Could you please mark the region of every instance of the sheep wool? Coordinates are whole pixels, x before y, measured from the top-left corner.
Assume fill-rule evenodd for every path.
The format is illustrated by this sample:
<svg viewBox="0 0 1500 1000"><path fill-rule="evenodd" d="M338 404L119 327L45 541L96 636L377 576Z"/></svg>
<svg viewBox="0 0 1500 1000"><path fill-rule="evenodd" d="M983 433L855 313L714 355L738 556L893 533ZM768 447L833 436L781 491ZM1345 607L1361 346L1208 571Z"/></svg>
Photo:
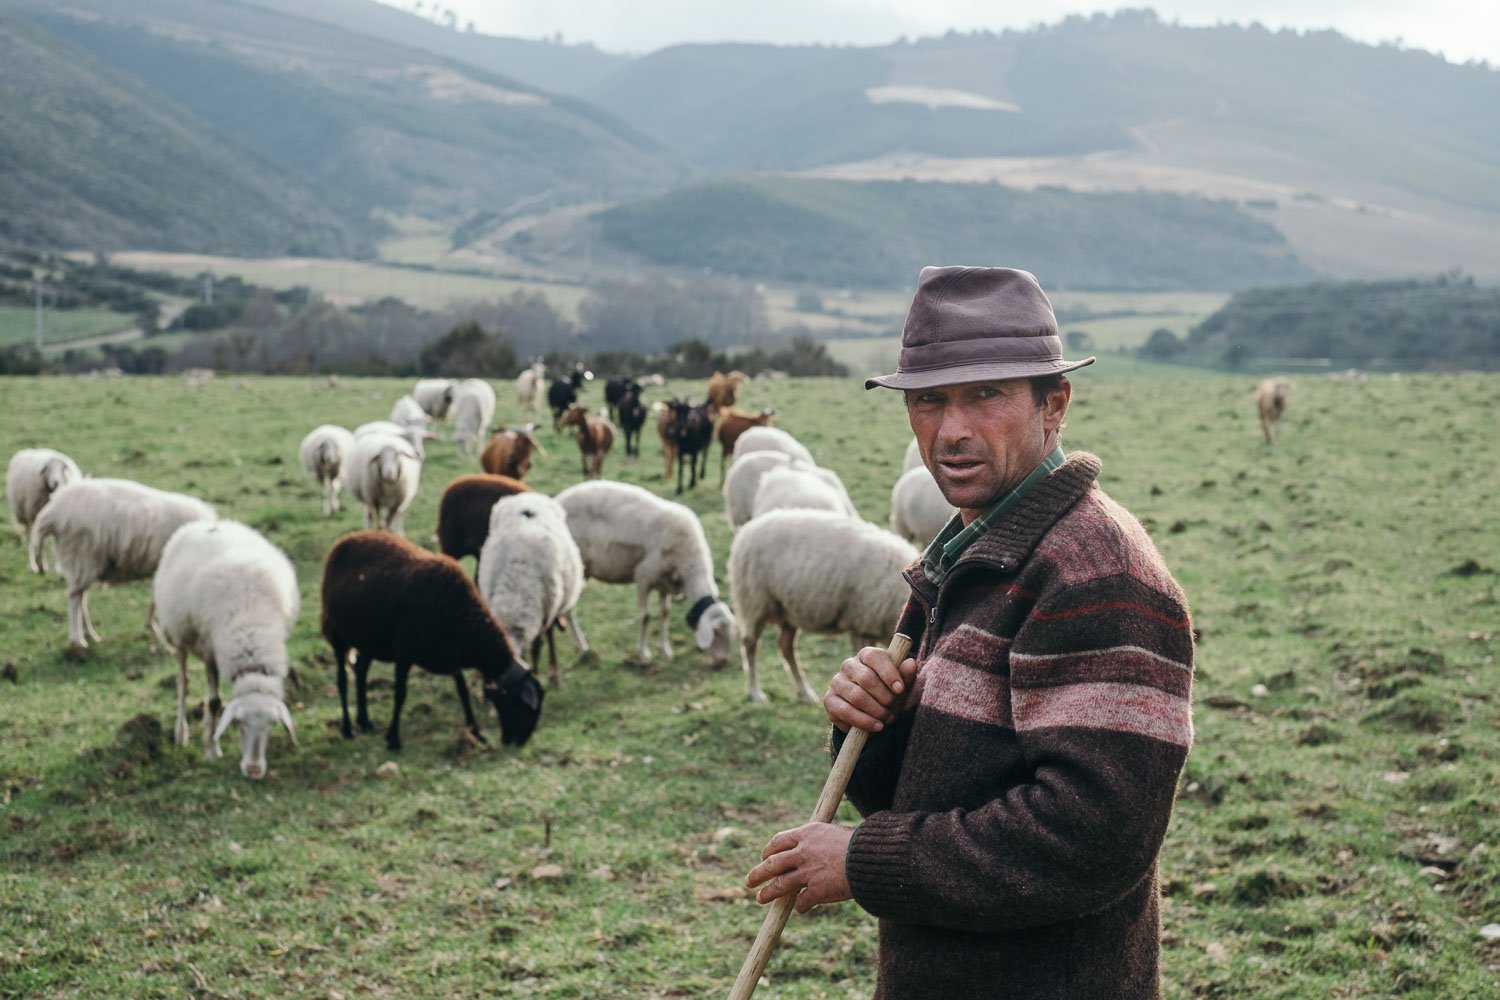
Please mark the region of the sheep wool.
<svg viewBox="0 0 1500 1000"><path fill-rule="evenodd" d="M410 395L427 415L437 422L443 420L447 415L452 403L457 384L453 379L442 378L440 379L422 379L416 383Z"/></svg>
<svg viewBox="0 0 1500 1000"><path fill-rule="evenodd" d="M188 655L204 661L207 683L204 696L203 733L206 760L220 758L220 739L231 723L239 726L242 774L255 780L265 776L268 738L277 724L285 726L295 745L295 728L283 697L288 670L287 639L298 617L300 598L294 569L285 555L256 531L236 521L192 522L175 532L164 549L153 583L152 594L161 636L178 656L176 742L183 747L189 742L186 709ZM231 696L216 719L221 676L231 683Z"/></svg>
<svg viewBox="0 0 1500 1000"><path fill-rule="evenodd" d="M930 472L923 465L919 464L903 473L892 488L890 526L892 531L920 548L925 548L957 512L946 500Z"/></svg>
<svg viewBox="0 0 1500 1000"><path fill-rule="evenodd" d="M519 650L530 650L532 664L537 665L542 637L548 638L550 654L549 679L554 685L561 682L550 629L575 609L584 588L584 571L580 550L568 530L566 513L558 501L531 491L497 499L491 510L488 536L481 551L477 585L492 613L505 626Z"/></svg>
<svg viewBox="0 0 1500 1000"><path fill-rule="evenodd" d="M812 467L800 462L792 462L786 466L769 469L760 480L752 506L752 518L759 517L773 509L816 509L848 514L845 497L823 477L818 476Z"/></svg>
<svg viewBox="0 0 1500 1000"><path fill-rule="evenodd" d="M799 701L812 703L818 698L809 686L794 652L797 630L848 634L855 645L885 644L905 605L909 591L900 571L917 558L917 550L908 542L867 522L829 511L794 509L771 511L750 521L734 536L729 558L729 577L736 617L741 625L741 648L749 700L760 704L766 701L757 679L756 652L760 634L768 624L781 626L780 650Z"/></svg>
<svg viewBox="0 0 1500 1000"><path fill-rule="evenodd" d="M799 459L810 464L816 464L809 450L790 434L779 428L768 426L748 428L736 441L734 451L737 462L740 457L753 452L764 450L778 451L794 459Z"/></svg>
<svg viewBox="0 0 1500 1000"><path fill-rule="evenodd" d="M28 554L28 568L35 573L44 572L44 553L32 554L30 543L32 526L41 510L55 492L67 484L83 478L78 465L67 455L51 449L21 449L11 459L7 469L6 490L12 518Z"/></svg>
<svg viewBox="0 0 1500 1000"><path fill-rule="evenodd" d="M299 463L304 470L318 480L322 497L322 512L326 515L337 513L340 508L339 498L347 460L353 449L355 435L343 427L327 424L318 427L305 436L299 447Z"/></svg>
<svg viewBox="0 0 1500 1000"><path fill-rule="evenodd" d="M387 433L371 432L357 436L348 463L348 491L365 507L364 527L381 529L403 535L404 514L418 492L422 462L407 438Z"/></svg>
<svg viewBox="0 0 1500 1000"><path fill-rule="evenodd" d="M458 443L462 454L470 454L480 448L482 440L493 420L496 407L496 398L493 388L482 379L465 379L457 388L452 406L453 424L452 440Z"/></svg>

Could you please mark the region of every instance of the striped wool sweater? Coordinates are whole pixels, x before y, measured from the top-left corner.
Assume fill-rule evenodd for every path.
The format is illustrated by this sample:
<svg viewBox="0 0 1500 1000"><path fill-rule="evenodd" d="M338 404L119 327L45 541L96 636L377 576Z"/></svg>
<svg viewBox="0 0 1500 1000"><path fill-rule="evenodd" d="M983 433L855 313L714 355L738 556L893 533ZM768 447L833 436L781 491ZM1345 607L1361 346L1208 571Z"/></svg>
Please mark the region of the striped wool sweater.
<svg viewBox="0 0 1500 1000"><path fill-rule="evenodd" d="M845 862L855 901L880 919L877 998L1159 998L1157 857L1191 738L1192 629L1185 598L1140 524L1096 486L1098 458L1076 452L968 549L935 593L916 564L906 571L913 595L902 623L921 635L913 705L867 744L847 794L865 818L851 840Z"/></svg>

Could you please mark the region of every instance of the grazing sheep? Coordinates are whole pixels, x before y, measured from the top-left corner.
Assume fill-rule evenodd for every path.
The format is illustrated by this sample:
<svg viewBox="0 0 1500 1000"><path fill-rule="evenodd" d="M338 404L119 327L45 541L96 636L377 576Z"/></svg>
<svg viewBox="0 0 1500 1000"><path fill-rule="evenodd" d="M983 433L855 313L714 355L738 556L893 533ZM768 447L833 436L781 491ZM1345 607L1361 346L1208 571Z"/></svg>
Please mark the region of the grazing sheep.
<svg viewBox="0 0 1500 1000"><path fill-rule="evenodd" d="M1265 443L1269 445L1272 441L1272 427L1281 421L1289 394L1294 384L1286 378L1275 378L1262 381L1256 389L1256 403Z"/></svg>
<svg viewBox="0 0 1500 1000"><path fill-rule="evenodd" d="M689 488L694 488L700 475L706 476L708 449L713 437L715 411L712 403L706 402L697 406L675 400L671 405L676 412L673 427L676 454L678 458L678 475L677 494L683 493L683 472L685 467L691 471ZM698 471L700 454L702 458L702 472Z"/></svg>
<svg viewBox="0 0 1500 1000"><path fill-rule="evenodd" d="M909 443L904 454L903 467L903 473L917 467L920 467L924 465L920 450L919 444L915 438Z"/></svg>
<svg viewBox="0 0 1500 1000"><path fill-rule="evenodd" d="M488 473L512 477L518 480L524 479L531 466L534 453L545 455L545 450L534 437L535 423L529 423L520 428L503 428L492 433L480 457L481 467Z"/></svg>
<svg viewBox="0 0 1500 1000"><path fill-rule="evenodd" d="M524 662L517 657L502 625L492 617L475 585L452 558L432 553L395 536L366 531L347 534L328 551L322 583L322 634L333 649L342 713L341 730L345 738L353 738L347 698L347 668L351 650L355 651L357 722L362 732L374 731L367 712L367 674L373 659L395 664L394 706L385 742L392 751L401 749L399 726L411 666L417 665L432 673L452 676L469 731L479 742L486 742L472 711L463 668L474 667L482 675L484 697L491 702L501 725L503 744L523 746L534 731L542 707L543 689Z"/></svg>
<svg viewBox="0 0 1500 1000"><path fill-rule="evenodd" d="M393 405L390 417L390 421L400 426L426 430L430 417L428 413L413 396L405 395L397 399Z"/></svg>
<svg viewBox="0 0 1500 1000"><path fill-rule="evenodd" d="M761 477L752 503L751 514L752 520L775 509L817 509L849 515L846 493L829 481L830 472L798 461L793 461L784 466L768 469Z"/></svg>
<svg viewBox="0 0 1500 1000"><path fill-rule="evenodd" d="M779 451L794 459L800 459L810 464L816 464L809 450L788 433L778 428L768 426L750 427L742 433L736 443L734 450L736 457L762 450Z"/></svg>
<svg viewBox="0 0 1500 1000"><path fill-rule="evenodd" d="M523 493L499 499L491 510L488 536L480 556L479 589L494 616L504 624L519 650L529 650L532 664L538 664L544 635L548 644L550 684L560 684L553 629L575 609L585 584L581 554L567 527L566 515L559 502L537 493Z"/></svg>
<svg viewBox="0 0 1500 1000"><path fill-rule="evenodd" d="M646 419L647 410L642 400L643 389L639 384L633 383L617 403L619 422L624 435L626 455L639 457L639 443L640 433Z"/></svg>
<svg viewBox="0 0 1500 1000"><path fill-rule="evenodd" d="M447 378L438 379L421 379L415 385L410 395L419 405L426 415L435 421L443 421L451 408L457 386L456 380ZM393 415L392 420L398 419Z"/></svg>
<svg viewBox="0 0 1500 1000"><path fill-rule="evenodd" d="M766 700L758 682L756 652L760 635L767 625L780 625L778 647L799 701L811 703L818 699L806 681L794 647L798 630L849 634L854 647L885 643L910 593L901 571L919 555L913 545L869 523L840 514L814 510L779 510L750 521L734 536L729 558L729 579L737 619L742 623L741 646L749 700L762 704Z"/></svg>
<svg viewBox="0 0 1500 1000"><path fill-rule="evenodd" d="M774 422L775 414L774 409L764 409L757 414L733 409L728 409L722 413L717 427L716 436L721 446L720 485L724 483L727 457L734 453L738 439L749 429L756 426L768 426Z"/></svg>
<svg viewBox="0 0 1500 1000"><path fill-rule="evenodd" d="M336 513L340 510L339 495L347 460L352 452L355 438L351 432L339 426L324 424L305 435L299 447L299 461L303 469L318 480L322 494L322 513L327 516Z"/></svg>
<svg viewBox="0 0 1500 1000"><path fill-rule="evenodd" d="M100 638L89 617L86 597L88 588L97 582L115 583L149 578L155 573L164 547L175 530L192 521L216 519L214 507L193 497L154 489L126 479L81 479L56 491L32 524L30 555L35 562L47 537L56 537L56 569L67 580L69 646L81 650Z"/></svg>
<svg viewBox="0 0 1500 1000"><path fill-rule="evenodd" d="M44 571L45 555L40 552L33 554L30 543L33 523L52 495L64 486L83 478L78 465L67 455L51 449L21 449L11 459L7 469L6 490L13 523L19 531L28 556L28 568L37 574Z"/></svg>
<svg viewBox="0 0 1500 1000"><path fill-rule="evenodd" d="M441 552L457 560L469 555L479 557L489 532L490 513L495 503L501 498L531 491L530 487L517 479L501 475L477 474L456 478L447 487L440 501L436 535Z"/></svg>
<svg viewBox="0 0 1500 1000"><path fill-rule="evenodd" d="M561 421L561 428L576 427L576 438L580 452L582 473L585 478L596 478L601 474L603 461L612 446L615 435L615 427L606 417L589 415L588 410L572 404L567 409Z"/></svg>
<svg viewBox="0 0 1500 1000"><path fill-rule="evenodd" d="M350 494L365 507L363 525L365 529L377 528L403 535L404 515L418 491L422 463L419 455L406 438L388 433L370 432L356 437L347 462L347 486Z"/></svg>
<svg viewBox="0 0 1500 1000"><path fill-rule="evenodd" d="M285 555L261 535L240 522L229 521L189 523L175 532L164 549L153 582L152 593L161 639L176 652L178 661L176 743L185 747L189 740L186 706L189 653L203 660L207 679L203 715L204 759L215 760L221 756L219 741L231 722L239 726L242 774L256 780L266 774L266 749L270 734L278 723L285 726L295 746L295 728L283 694L288 671L287 639L296 621L301 601L295 571ZM220 716L219 680L222 675L231 683L230 697Z"/></svg>
<svg viewBox="0 0 1500 1000"><path fill-rule="evenodd" d="M725 513L732 530L736 530L751 519L756 492L763 477L770 469L788 466L792 460L785 454L778 451L765 450L737 455L729 468L722 491L725 502Z"/></svg>
<svg viewBox="0 0 1500 1000"><path fill-rule="evenodd" d="M636 656L643 661L651 659L646 640L649 622L649 598L653 591L659 594L661 615L661 651L666 658L673 656L668 636L670 599L681 593L689 604L687 624L693 630L696 643L716 669L727 662L735 618L719 598L711 554L701 523L691 509L681 504L661 499L639 486L600 480L576 484L555 497L566 511L569 530L579 547L587 577L609 583L634 583L637 589L639 633ZM581 648L586 644L576 612L568 618Z"/></svg>
<svg viewBox="0 0 1500 1000"><path fill-rule="evenodd" d="M736 399L738 389L748 377L744 372L735 370L725 374L715 371L709 379L706 394L709 402L717 409L721 410L732 406Z"/></svg>
<svg viewBox="0 0 1500 1000"><path fill-rule="evenodd" d="M425 460L425 441L435 437L422 427L403 425L387 420L377 420L360 425L354 429L353 434L356 439L371 434L383 434L399 436L406 440L411 446L419 460Z"/></svg>
<svg viewBox="0 0 1500 1000"><path fill-rule="evenodd" d="M465 379L457 388L452 406L453 420L452 440L459 444L460 452L467 455L479 449L483 436L491 425L496 407L496 396L491 386L483 379Z"/></svg>
<svg viewBox="0 0 1500 1000"><path fill-rule="evenodd" d="M576 364L567 377L554 379L549 387L547 396L549 405L553 415L555 433L560 431L561 420L568 407L577 403L578 393L584 381L592 380L593 373L584 369L581 364Z"/></svg>
<svg viewBox="0 0 1500 1000"><path fill-rule="evenodd" d="M944 497L935 480L925 466L919 465L903 473L891 491L890 530L920 548L925 548L957 512Z"/></svg>
<svg viewBox="0 0 1500 1000"><path fill-rule="evenodd" d="M514 381L514 385L518 403L521 408L540 412L543 394L542 389L545 379L546 367L540 358L533 358L530 367L520 373Z"/></svg>
<svg viewBox="0 0 1500 1000"><path fill-rule="evenodd" d="M671 481L677 452L676 437L676 430L677 411L674 407L680 402L676 396L669 402L657 401L652 407L658 411L657 429L665 460L664 480Z"/></svg>

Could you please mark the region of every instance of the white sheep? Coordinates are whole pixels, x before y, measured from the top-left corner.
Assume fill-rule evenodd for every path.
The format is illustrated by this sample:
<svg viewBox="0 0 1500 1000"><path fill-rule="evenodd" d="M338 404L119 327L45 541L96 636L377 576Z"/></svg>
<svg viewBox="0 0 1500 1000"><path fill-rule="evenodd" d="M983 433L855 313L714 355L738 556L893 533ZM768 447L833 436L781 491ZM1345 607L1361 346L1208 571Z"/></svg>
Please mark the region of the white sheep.
<svg viewBox="0 0 1500 1000"><path fill-rule="evenodd" d="M560 683L552 629L563 618L571 616L581 596L585 579L581 553L568 529L566 512L557 501L538 493L528 492L500 498L491 509L489 533L479 555L478 587L492 613L504 625L520 653L529 650L532 664L539 666L540 645L545 635L548 644L551 684Z"/></svg>
<svg viewBox="0 0 1500 1000"><path fill-rule="evenodd" d="M799 461L793 461L781 466L768 469L761 478L752 504L751 517L755 518L775 509L819 509L848 514L847 497L821 473L832 473Z"/></svg>
<svg viewBox="0 0 1500 1000"><path fill-rule="evenodd" d="M349 493L365 507L363 525L365 529L382 529L403 536L404 515L418 491L422 464L421 458L405 437L390 433L370 432L356 436L347 464L346 482Z"/></svg>
<svg viewBox="0 0 1500 1000"><path fill-rule="evenodd" d="M69 483L82 479L82 474L75 461L63 453L50 449L21 449L10 459L6 479L6 492L13 522L21 535L23 547L28 551L28 569L36 573L44 572L45 557L43 553L32 554L30 543L33 524L39 513L54 493Z"/></svg>
<svg viewBox="0 0 1500 1000"><path fill-rule="evenodd" d="M918 441L914 437L908 445L905 452L903 463L903 473L917 467L923 467L923 462Z"/></svg>
<svg viewBox="0 0 1500 1000"><path fill-rule="evenodd" d="M204 661L207 684L204 695L203 734L205 760L221 757L220 740L231 723L239 725L242 774L255 780L266 774L266 746L276 724L284 725L295 746L297 734L283 697L288 671L287 639L298 617L300 598L295 571L285 555L256 531L236 521L189 523L174 533L164 550L153 581L152 594L161 639L178 654L177 711L174 735L179 747L189 743L186 707L189 653ZM221 675L231 683L230 698L216 719Z"/></svg>
<svg viewBox="0 0 1500 1000"><path fill-rule="evenodd" d="M734 447L735 462L745 455L763 450L778 451L794 459L800 459L810 464L816 465L810 451L790 434L779 428L768 426L760 426L747 429L737 440Z"/></svg>
<svg viewBox="0 0 1500 1000"><path fill-rule="evenodd" d="M398 398L393 405L390 417L390 421L402 427L415 428L426 430L430 417L419 401L410 395L405 395Z"/></svg>
<svg viewBox="0 0 1500 1000"><path fill-rule="evenodd" d="M97 582L122 582L149 578L155 573L161 554L170 537L180 526L195 521L216 519L215 508L200 500L183 494L161 491L126 479L81 479L60 489L42 509L33 525L30 553L35 560L46 538L56 537L56 569L67 581L69 646L81 650L100 638L90 619L86 599L87 589Z"/></svg>
<svg viewBox="0 0 1500 1000"><path fill-rule="evenodd" d="M356 439L369 434L389 434L402 437L409 443L419 459L425 461L425 442L437 438L423 427L404 425L388 420L378 420L359 425L353 432Z"/></svg>
<svg viewBox="0 0 1500 1000"><path fill-rule="evenodd" d="M889 524L892 531L918 547L926 547L957 512L943 496L932 474L921 464L904 472L892 488Z"/></svg>
<svg viewBox="0 0 1500 1000"><path fill-rule="evenodd" d="M496 396L491 386L482 379L465 379L456 391L452 407L453 419L453 431L452 440L458 443L462 454L469 454L478 450L492 422L496 407Z"/></svg>
<svg viewBox="0 0 1500 1000"><path fill-rule="evenodd" d="M673 656L668 635L670 597L681 593L689 604L687 620L699 648L716 668L727 662L735 618L719 598L711 554L701 523L690 507L658 497L641 487L614 481L594 480L572 486L555 497L567 513L568 528L579 547L587 577L609 583L636 583L640 627L636 655L643 661L651 659L646 640L649 621L649 599L653 590L659 594L661 614L661 651L666 658ZM584 644L577 611L569 618L576 640Z"/></svg>
<svg viewBox="0 0 1500 1000"><path fill-rule="evenodd" d="M337 425L325 424L316 428L305 436L299 447L299 461L303 469L318 480L322 494L322 513L326 515L337 513L340 508L339 495L348 457L352 453L355 437L350 431Z"/></svg>
<svg viewBox="0 0 1500 1000"><path fill-rule="evenodd" d="M514 385L518 403L523 410L529 408L537 412L541 412L547 384L545 380L546 367L540 358L534 358L529 368L521 372L514 381Z"/></svg>
<svg viewBox="0 0 1500 1000"><path fill-rule="evenodd" d="M730 466L723 489L726 517L735 531L753 517L755 501L762 479L770 470L794 466L800 469L809 469L842 497L843 509L851 516L859 516L841 480L832 470L824 469L803 461L790 458L783 451L761 450L744 455L738 453Z"/></svg>
<svg viewBox="0 0 1500 1000"><path fill-rule="evenodd" d="M867 522L836 513L814 510L778 510L753 519L734 536L729 558L729 577L736 617L742 626L741 647L749 700L760 704L766 701L757 679L756 652L760 635L767 625L780 625L778 648L800 702L815 703L817 696L808 685L794 651L797 630L849 634L855 650L864 645L886 643L910 593L901 571L918 557L913 545Z"/></svg>
<svg viewBox="0 0 1500 1000"><path fill-rule="evenodd" d="M410 395L420 406L423 411L435 421L442 421L449 412L457 386L456 380L445 378L437 379L421 379L415 385Z"/></svg>

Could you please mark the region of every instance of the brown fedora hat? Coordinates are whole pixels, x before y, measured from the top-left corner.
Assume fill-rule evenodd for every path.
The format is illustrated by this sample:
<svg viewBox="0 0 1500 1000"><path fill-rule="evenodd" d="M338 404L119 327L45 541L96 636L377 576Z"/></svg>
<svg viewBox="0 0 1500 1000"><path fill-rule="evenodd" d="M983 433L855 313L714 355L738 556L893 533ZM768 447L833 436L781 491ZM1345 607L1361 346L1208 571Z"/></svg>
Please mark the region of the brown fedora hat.
<svg viewBox="0 0 1500 1000"><path fill-rule="evenodd" d="M924 266L905 324L896 373L865 380L865 388L919 389L970 382L1012 379L1066 373L1095 362L1094 356L1074 363L1063 359L1053 307L1034 275L1024 270L994 267Z"/></svg>

